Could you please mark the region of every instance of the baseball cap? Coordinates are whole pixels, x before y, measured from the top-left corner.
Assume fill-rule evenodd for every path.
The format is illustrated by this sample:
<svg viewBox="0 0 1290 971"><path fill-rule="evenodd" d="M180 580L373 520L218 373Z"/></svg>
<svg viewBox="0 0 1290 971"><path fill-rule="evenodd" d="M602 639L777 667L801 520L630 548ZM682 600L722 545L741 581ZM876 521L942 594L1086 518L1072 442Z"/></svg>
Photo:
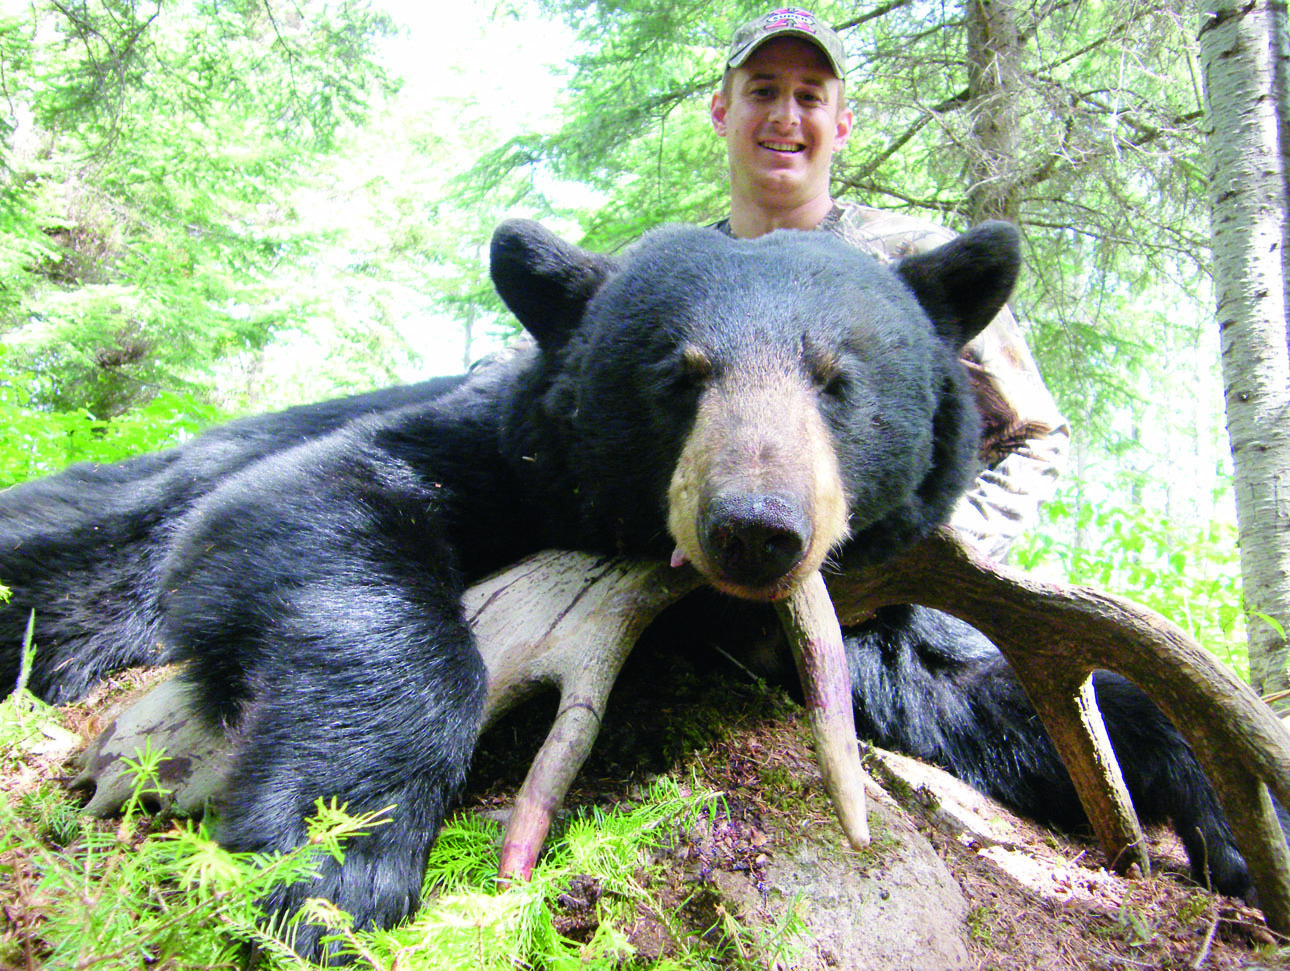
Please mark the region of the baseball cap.
<svg viewBox="0 0 1290 971"><path fill-rule="evenodd" d="M760 45L773 38L784 36L796 37L812 43L824 53L836 77L845 78L846 55L841 38L831 27L806 10L798 8L779 8L746 22L734 32L727 64L728 68L736 68L745 62Z"/></svg>

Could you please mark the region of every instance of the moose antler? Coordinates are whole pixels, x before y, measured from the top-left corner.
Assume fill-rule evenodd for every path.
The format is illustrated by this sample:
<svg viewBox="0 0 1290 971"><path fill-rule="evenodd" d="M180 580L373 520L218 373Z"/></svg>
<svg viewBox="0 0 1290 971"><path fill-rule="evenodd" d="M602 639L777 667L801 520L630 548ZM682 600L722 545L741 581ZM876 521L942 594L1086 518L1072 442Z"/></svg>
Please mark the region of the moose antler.
<svg viewBox="0 0 1290 971"><path fill-rule="evenodd" d="M830 578L829 591L843 623L891 603L917 603L953 614L985 633L1004 654L1037 711L1067 767L1096 834L1108 856L1120 866L1145 857L1140 832L1093 701L1091 674L1101 668L1129 678L1162 709L1191 745L1222 803L1270 927L1282 933L1290 932L1290 857L1268 791L1290 807L1290 734L1259 697L1177 626L1141 605L1087 588L1044 583L976 555L948 528L944 528L891 563Z"/></svg>
<svg viewBox="0 0 1290 971"><path fill-rule="evenodd" d="M693 569L675 569L659 563L598 558L578 553L547 551L469 589L463 603L489 674L489 690L485 705L485 725L543 686L557 686L561 697L555 721L518 794L503 841L499 870L501 880L529 878L554 814L595 741L616 676L645 626L663 609L703 582ZM849 840L856 848L869 842L849 683L840 630L821 577L814 573L780 608L791 633L817 741L817 753L825 781Z"/></svg>
<svg viewBox="0 0 1290 971"><path fill-rule="evenodd" d="M561 696L555 720L520 789L504 837L499 866L499 880L528 879L554 815L597 737L612 686L640 633L660 611L703 582L694 570L672 570L664 564L595 557L571 552L549 551L535 555L469 589L462 602L489 674L484 716L485 728L513 706L544 687L557 687Z"/></svg>
<svg viewBox="0 0 1290 971"><path fill-rule="evenodd" d="M1191 744L1220 796L1271 928L1290 933L1290 854L1277 824L1268 789L1290 806L1290 735L1256 695L1173 624L1140 606L1084 588L1042 583L976 556L945 528L892 563L829 578L827 596L816 574L778 608L798 663L826 786L852 845L867 843L863 790L837 616L852 622L887 604L919 603L955 614L991 637L1008 659L1058 748L1107 856L1121 866L1146 859L1143 840L1093 701L1090 674L1105 668L1130 678L1161 707ZM524 879L530 873L555 811L594 743L612 684L639 634L658 613L703 582L693 569L548 550L470 588L463 602L489 672L485 724L544 686L556 686L561 696L556 720L521 789L503 843L499 877ZM87 754L88 776L99 786L94 808L108 811L123 783L111 755L134 756L129 739L172 731L157 715L173 712L174 700L149 708L147 698L121 716Z"/></svg>
<svg viewBox="0 0 1290 971"><path fill-rule="evenodd" d="M516 798L502 843L499 879L528 879L557 809L595 742L614 681L641 632L661 611L704 582L693 568L562 551L546 550L476 584L463 596L463 607L489 675L483 718L485 728L521 701L545 688L555 687L561 695L555 720ZM96 787L87 811L105 815L118 810L131 791L133 777L125 763L147 739L172 753L160 765L160 776L171 788L170 803L182 811L199 811L204 800L219 790L229 763L228 740L193 716L182 683L171 680L158 685L114 719L82 756L83 770L72 785ZM860 767L842 636L823 581L817 572L779 605L798 663L817 742L817 754L826 785L850 843L857 848L869 843L863 786L870 783Z"/></svg>

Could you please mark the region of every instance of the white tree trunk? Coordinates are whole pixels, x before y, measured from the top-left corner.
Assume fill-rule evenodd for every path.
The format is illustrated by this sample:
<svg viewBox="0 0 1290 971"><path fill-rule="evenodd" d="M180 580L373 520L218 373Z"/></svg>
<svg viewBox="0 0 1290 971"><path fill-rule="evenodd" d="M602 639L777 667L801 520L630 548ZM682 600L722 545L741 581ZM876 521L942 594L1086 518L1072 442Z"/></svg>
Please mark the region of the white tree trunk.
<svg viewBox="0 0 1290 971"><path fill-rule="evenodd" d="M1290 659L1286 635L1290 625L1290 364L1288 350L1285 244L1287 208L1286 171L1280 141L1274 79L1284 67L1272 0L1202 0L1200 42L1209 120L1209 166L1215 287L1229 436L1233 456L1242 568L1250 642L1251 674L1255 689L1265 694L1290 688Z"/></svg>

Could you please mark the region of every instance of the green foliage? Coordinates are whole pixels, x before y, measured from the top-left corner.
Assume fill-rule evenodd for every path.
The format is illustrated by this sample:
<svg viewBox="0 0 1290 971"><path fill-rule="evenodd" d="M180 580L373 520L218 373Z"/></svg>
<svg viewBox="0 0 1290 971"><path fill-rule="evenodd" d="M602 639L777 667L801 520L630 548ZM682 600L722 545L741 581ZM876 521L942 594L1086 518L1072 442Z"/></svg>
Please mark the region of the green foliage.
<svg viewBox="0 0 1290 971"><path fill-rule="evenodd" d="M570 78L556 130L522 132L483 157L472 176L485 192L520 173L527 174L515 183L526 188L550 183L542 174L592 187L597 192L595 208L582 215L588 246L611 251L664 221L712 222L728 209L724 148L712 133L705 106L721 77L721 53L733 25L765 8L749 2L680 5L651 2L590 5L552 0L539 6L568 23L578 37L569 57ZM529 204L559 209L540 195Z"/></svg>
<svg viewBox="0 0 1290 971"><path fill-rule="evenodd" d="M144 963L180 968L233 967L243 942L255 943L267 968L306 968L288 948L292 927L262 925L257 902L274 887L306 878L324 857L341 858L347 839L382 822L377 813L353 819L336 805L319 803L306 847L289 855L232 854L218 847L203 826L181 821L155 832L141 811L146 796L158 790L159 750L145 750L133 764L137 785L120 821L108 825L81 816L61 788L48 784L17 798L6 793L0 803L0 900L24 921L0 951L0 965L36 962L45 967L135 968ZM674 958L650 964L658 968L763 968L765 956L790 958L800 925L793 920L759 934L726 914L706 945L680 925L680 916L659 900L653 879L660 850L714 809L717 793L685 789L665 778L646 787L634 808L578 813L554 832L531 880L500 891L495 885L499 834L498 825L467 815L448 822L431 852L425 883L426 904L410 923L390 931L353 931L349 917L322 900L310 903L306 915L331 927L341 946L372 967L415 970L452 968L620 968L634 952L623 930L646 912L668 929L682 950ZM20 690L0 704L0 748L20 759L60 728L60 713ZM562 899L574 881L592 881L599 889L594 902L595 930L576 942L556 930Z"/></svg>
<svg viewBox="0 0 1290 971"><path fill-rule="evenodd" d="M1072 499L1070 488L1045 508L1045 528L1025 537L1012 549L1013 560L1025 570L1055 571L1069 581L1117 594L1148 606L1177 624L1244 678L1248 678L1248 660L1242 603L1240 566L1235 524L1217 519L1202 523L1175 522L1150 509L1080 503Z"/></svg>
<svg viewBox="0 0 1290 971"><path fill-rule="evenodd" d="M153 834L142 814L143 797L159 788L157 770L162 752L147 749L134 764L137 783L120 822L110 827L80 815L76 804L59 785L47 783L18 797L6 790L0 802L0 903L22 921L0 946L0 966L131 968L156 962L183 969L233 966L241 940L249 940L282 959L271 966L302 966L277 934L258 926L259 900L274 887L308 877L323 853L337 853L345 840L374 822L371 818L352 819L331 807L320 807L307 847L286 857L230 854L215 844L203 828L187 823ZM0 702L0 770L8 776L52 739L71 745L76 737L63 727L61 714L22 688L30 654L30 627L27 656L18 689Z"/></svg>
<svg viewBox="0 0 1290 971"><path fill-rule="evenodd" d="M105 829L82 817L76 840L62 851L47 847L40 816L60 798L48 790L18 806L0 802L0 853L9 860L24 859L23 873L7 873L12 892L23 902L25 915L40 924L24 928L31 936L11 942L9 954L0 953L6 964L22 962L24 955L15 949L23 947L45 967L137 968L143 963L161 962L176 968L234 967L241 940L251 940L274 958L270 967L304 967L286 946L290 928L279 934L258 926L258 900L274 887L309 877L323 850L313 845L287 856L259 857L222 851L201 827L185 824L142 838L136 835L142 820L129 814L115 828ZM331 841L342 841L358 831L358 820L333 824L325 833Z"/></svg>
<svg viewBox="0 0 1290 971"><path fill-rule="evenodd" d="M275 333L306 321L312 295L282 296L270 283L282 261L304 261L316 245L300 230L296 214L282 204L307 167L336 146L342 129L363 119L374 96L388 86L374 59L374 42L390 30L389 18L363 3L289 5L198 1L164 5L143 0L83 0L73 4L36 3L25 17L0 20L0 56L4 56L9 131L0 186L0 222L7 231L0 249L0 341L10 350L5 369L35 407L67 412L84 408L102 421L169 390L210 392L217 374L211 362L263 348Z"/></svg>
<svg viewBox="0 0 1290 971"><path fill-rule="evenodd" d="M177 444L220 417L216 409L188 395L162 394L140 407L109 422L99 421L85 408L64 413L32 409L17 389L0 385L0 425L8 430L0 442L0 488L57 471L76 462L106 463Z"/></svg>
<svg viewBox="0 0 1290 971"><path fill-rule="evenodd" d="M35 617L34 610L28 618L21 651L17 684L0 686L0 691L11 692L0 705L0 765L0 771L10 771L19 761L24 750L40 737L64 737L68 734L62 728L55 710L26 691L35 649L33 639ZM4 590L3 599L8 599L8 591Z"/></svg>
<svg viewBox="0 0 1290 971"><path fill-rule="evenodd" d="M442 831L431 854L425 885L435 900L407 926L374 937L367 951L381 967L398 958L409 966L513 969L516 965L551 968L617 968L634 952L620 928L630 924L639 907L662 920L676 920L657 901L651 879L653 854L680 830L692 826L695 816L710 807L717 794L685 792L671 780L661 778L649 786L634 809L579 813L553 834L530 882L514 885L499 893L494 887L500 831L496 825L471 817L458 818ZM601 892L596 903L596 927L588 940L579 943L564 937L555 928L560 898L575 879L594 880ZM710 959L701 947L678 962L680 967L710 967Z"/></svg>

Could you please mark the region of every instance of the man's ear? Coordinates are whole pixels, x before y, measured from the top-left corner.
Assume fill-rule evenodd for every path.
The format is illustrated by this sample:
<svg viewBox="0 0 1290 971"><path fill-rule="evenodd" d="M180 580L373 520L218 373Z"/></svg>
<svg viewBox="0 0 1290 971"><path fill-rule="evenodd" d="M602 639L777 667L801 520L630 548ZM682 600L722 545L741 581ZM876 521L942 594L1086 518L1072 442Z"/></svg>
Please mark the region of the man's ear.
<svg viewBox="0 0 1290 971"><path fill-rule="evenodd" d="M834 152L842 150L847 143L853 128L854 118L852 110L843 104L837 118L834 145Z"/></svg>
<svg viewBox="0 0 1290 971"><path fill-rule="evenodd" d="M710 103L710 118L715 131L721 138L726 136L726 116L728 109L728 103L723 93L719 91L712 95Z"/></svg>

